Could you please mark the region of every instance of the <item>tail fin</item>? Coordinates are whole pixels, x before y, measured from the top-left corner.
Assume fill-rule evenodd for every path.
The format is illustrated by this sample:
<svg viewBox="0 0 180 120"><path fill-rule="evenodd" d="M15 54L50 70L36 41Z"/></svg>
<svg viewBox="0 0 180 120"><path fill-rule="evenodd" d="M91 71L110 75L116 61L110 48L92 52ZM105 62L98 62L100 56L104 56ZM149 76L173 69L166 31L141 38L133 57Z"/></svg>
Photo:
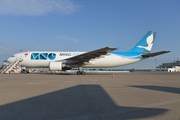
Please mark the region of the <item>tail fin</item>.
<svg viewBox="0 0 180 120"><path fill-rule="evenodd" d="M136 46L129 51L127 52L132 52L145 54L146 53L150 53L150 52L152 48L153 44L156 34L157 33L153 31L149 31L139 42Z"/></svg>

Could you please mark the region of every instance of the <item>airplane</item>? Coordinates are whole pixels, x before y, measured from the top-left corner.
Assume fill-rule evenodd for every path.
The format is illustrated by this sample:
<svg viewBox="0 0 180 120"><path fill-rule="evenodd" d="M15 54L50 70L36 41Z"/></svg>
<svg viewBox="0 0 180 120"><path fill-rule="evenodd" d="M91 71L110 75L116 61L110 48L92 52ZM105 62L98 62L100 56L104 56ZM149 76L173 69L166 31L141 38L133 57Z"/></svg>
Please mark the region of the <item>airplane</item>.
<svg viewBox="0 0 180 120"><path fill-rule="evenodd" d="M149 31L133 48L128 51L124 52L117 51L118 49L119 48L111 47L106 47L92 51L88 52L65 52L45 51L31 51L14 54L14 55L7 60L11 63L12 63L18 60L22 60L19 63L20 66L28 68L49 68L49 70L54 71L65 71L74 68L78 68L77 75L81 75L80 74L84 75L85 73L82 68L105 68L116 67L134 63L152 57L166 53L171 52L169 51L164 51L154 52L152 53L150 52L154 43L154 40L157 32L153 31Z"/></svg>

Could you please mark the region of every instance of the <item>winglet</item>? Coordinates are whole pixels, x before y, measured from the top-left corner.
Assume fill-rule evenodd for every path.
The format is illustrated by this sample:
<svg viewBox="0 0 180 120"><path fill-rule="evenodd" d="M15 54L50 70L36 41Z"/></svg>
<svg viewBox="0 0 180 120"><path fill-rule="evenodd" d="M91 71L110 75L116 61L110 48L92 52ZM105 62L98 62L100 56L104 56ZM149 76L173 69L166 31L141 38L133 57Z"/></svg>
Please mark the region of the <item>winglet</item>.
<svg viewBox="0 0 180 120"><path fill-rule="evenodd" d="M118 46L117 45L116 50L120 50L120 46Z"/></svg>

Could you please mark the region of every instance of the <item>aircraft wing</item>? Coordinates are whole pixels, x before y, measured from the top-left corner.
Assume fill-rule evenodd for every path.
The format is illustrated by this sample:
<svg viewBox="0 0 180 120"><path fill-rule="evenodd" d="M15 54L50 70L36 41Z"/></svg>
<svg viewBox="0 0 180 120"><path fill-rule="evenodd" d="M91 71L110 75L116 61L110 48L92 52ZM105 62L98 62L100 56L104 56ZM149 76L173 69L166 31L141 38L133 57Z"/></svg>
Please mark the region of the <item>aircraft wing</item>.
<svg viewBox="0 0 180 120"><path fill-rule="evenodd" d="M101 55L105 55L109 52L116 50L118 48L106 47L104 48L98 49L93 51L87 52L73 57L65 59L66 60L68 61L68 64L83 64L85 62L89 62L89 60L99 57L101 57Z"/></svg>
<svg viewBox="0 0 180 120"><path fill-rule="evenodd" d="M144 54L140 55L143 57L141 58L147 58L152 57L163 54L170 52L171 51L161 51L152 53Z"/></svg>

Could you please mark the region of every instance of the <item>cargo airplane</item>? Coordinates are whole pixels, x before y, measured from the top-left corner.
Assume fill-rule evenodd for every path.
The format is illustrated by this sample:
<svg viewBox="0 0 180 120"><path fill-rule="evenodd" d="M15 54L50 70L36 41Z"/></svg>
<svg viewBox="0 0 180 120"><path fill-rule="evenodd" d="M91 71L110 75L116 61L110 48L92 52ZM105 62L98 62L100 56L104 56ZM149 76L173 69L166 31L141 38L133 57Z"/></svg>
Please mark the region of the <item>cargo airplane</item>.
<svg viewBox="0 0 180 120"><path fill-rule="evenodd" d="M82 68L105 68L121 66L141 61L142 60L162 54L170 52L171 51L164 51L154 52L152 53L150 52L152 48L156 34L157 33L153 31L149 31L133 48L128 51L124 52L120 52L116 50L118 50L118 48L112 47L106 47L92 51L88 52L65 52L45 51L31 51L14 54L14 55L7 60L11 63L12 63L18 60L22 60L19 63L20 66L28 68L49 68L49 70L54 71L65 71L74 68L78 68L77 74L80 75L80 74L84 75L85 73Z"/></svg>

